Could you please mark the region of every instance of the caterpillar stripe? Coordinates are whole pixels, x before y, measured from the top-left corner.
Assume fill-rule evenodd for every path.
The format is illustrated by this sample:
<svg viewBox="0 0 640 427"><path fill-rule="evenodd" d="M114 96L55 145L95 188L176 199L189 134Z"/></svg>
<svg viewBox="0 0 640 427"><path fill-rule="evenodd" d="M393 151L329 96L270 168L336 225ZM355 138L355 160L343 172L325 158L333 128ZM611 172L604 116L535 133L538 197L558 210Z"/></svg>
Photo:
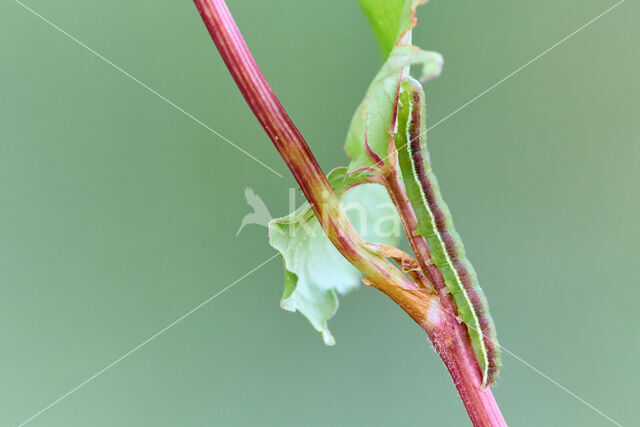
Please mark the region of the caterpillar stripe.
<svg viewBox="0 0 640 427"><path fill-rule="evenodd" d="M454 228L450 212L441 195L437 180L431 169L429 156L426 145L425 119L426 115L425 98L421 84L410 77L404 77L401 88L398 107L398 124L395 139L402 179L410 202L418 220L418 234L425 238L432 256L432 261L439 271L448 290L452 295L458 311L458 315L466 325L474 353L478 361L482 374L482 385L487 386L494 382L500 365L500 357L494 323L489 313L487 300L483 291L479 286L477 276L471 264L466 257L463 245L459 235Z"/></svg>

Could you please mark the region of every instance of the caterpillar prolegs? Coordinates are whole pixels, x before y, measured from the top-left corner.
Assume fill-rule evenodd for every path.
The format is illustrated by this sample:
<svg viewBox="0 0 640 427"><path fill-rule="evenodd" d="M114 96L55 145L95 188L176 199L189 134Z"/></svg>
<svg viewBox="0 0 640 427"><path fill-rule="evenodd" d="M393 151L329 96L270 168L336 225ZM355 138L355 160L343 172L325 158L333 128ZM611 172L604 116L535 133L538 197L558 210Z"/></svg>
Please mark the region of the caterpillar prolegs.
<svg viewBox="0 0 640 427"><path fill-rule="evenodd" d="M395 136L395 144L397 149L400 169L407 196L418 220L418 234L425 238L431 253L432 261L439 271L457 307L459 317L466 324L472 347L481 369L483 387L494 383L500 364L500 355L493 321L489 313L488 304L484 293L478 283L477 276L471 264L466 257L463 245L459 235L454 228L450 212L441 195L437 180L431 169L426 143L426 115L425 96L421 84L411 77L405 77L402 82L399 98L397 132Z"/></svg>

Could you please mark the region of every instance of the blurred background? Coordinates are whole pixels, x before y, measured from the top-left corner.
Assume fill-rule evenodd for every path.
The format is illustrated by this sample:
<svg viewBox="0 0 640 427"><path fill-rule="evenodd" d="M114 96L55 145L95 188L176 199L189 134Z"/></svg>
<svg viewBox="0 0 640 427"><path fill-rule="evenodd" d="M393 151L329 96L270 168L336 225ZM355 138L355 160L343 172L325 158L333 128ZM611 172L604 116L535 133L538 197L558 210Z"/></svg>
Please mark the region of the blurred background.
<svg viewBox="0 0 640 427"><path fill-rule="evenodd" d="M13 1L0 3L0 387L0 425L18 425L169 324L273 255L264 228L253 225L234 235L249 209L242 190L251 186L277 217L288 212L288 189L296 184L237 90L190 1L147 0L129 1L24 0L25 4L282 174L279 178ZM429 142L434 168L490 304L503 346L623 425L637 424L640 339L637 309L640 236L638 81L638 5L629 0L432 130ZM328 348L303 317L278 308L284 279L280 261L274 260L32 421L37 426L247 426L449 426L468 425L468 419L443 366L420 329L382 294L364 287L341 300L341 309L329 323L338 345ZM228 4L265 75L309 143L324 171L348 162L342 148L349 120L380 63L378 46L356 1L228 0ZM434 0L419 10L420 25L414 32L415 44L445 55L443 76L427 84L429 119L433 124L607 9L614 1L578 0L526 2ZM607 420L507 353L502 374L493 390L507 420L514 426L611 425Z"/></svg>

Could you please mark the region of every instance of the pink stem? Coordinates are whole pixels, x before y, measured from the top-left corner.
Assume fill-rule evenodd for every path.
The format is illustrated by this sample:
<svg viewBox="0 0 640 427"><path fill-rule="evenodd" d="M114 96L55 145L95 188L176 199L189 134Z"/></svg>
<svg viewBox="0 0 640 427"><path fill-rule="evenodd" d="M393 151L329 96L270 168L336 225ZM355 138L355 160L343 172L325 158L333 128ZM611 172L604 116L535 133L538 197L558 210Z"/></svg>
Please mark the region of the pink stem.
<svg viewBox="0 0 640 427"><path fill-rule="evenodd" d="M315 213L330 240L346 259L359 269L373 282L385 287L395 285L414 290L416 285L384 258L375 255L366 249L361 238L356 232L341 208L334 192L304 139L280 103L255 61L223 0L193 0L219 52L242 94L289 168Z"/></svg>
<svg viewBox="0 0 640 427"><path fill-rule="evenodd" d="M338 203L335 194L301 134L295 126L270 87L256 63L223 0L193 0L213 40L242 94L289 168L315 212L328 237L345 258L365 274L369 282L384 292L400 305L411 317L425 329L448 369L472 421L477 426L507 426L490 391L480 389L479 371L463 330L453 317L443 313L444 322L428 320L429 307L440 306L436 297L424 290L416 290L416 285L384 258L374 255L364 247L364 242L352 227Z"/></svg>

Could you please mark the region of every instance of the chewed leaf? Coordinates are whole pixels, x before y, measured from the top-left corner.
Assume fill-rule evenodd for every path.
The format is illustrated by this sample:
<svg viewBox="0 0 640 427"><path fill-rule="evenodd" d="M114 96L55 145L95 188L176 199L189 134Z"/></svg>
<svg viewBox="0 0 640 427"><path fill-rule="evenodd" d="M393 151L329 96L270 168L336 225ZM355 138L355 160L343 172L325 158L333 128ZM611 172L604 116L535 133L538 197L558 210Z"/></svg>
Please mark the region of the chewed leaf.
<svg viewBox="0 0 640 427"><path fill-rule="evenodd" d="M285 266L285 287L281 303L282 308L289 311L297 311L304 315L316 330L321 334L326 345L333 345L335 341L328 328L327 322L335 313L338 307L338 295L343 295L358 287L363 276L334 247L324 233L310 206L306 203L287 217L272 220L269 224L269 232L270 244L282 254ZM399 218L383 186L367 183L365 175L348 176L344 167L331 172L328 177L341 200L341 204L354 227L366 241L388 244L395 244L399 238L401 230Z"/></svg>
<svg viewBox="0 0 640 427"><path fill-rule="evenodd" d="M412 45L404 45L394 48L389 57L371 83L362 102L358 107L352 119L347 135L345 148L352 161L348 169L349 173L373 166L377 163L375 157L382 160L387 159L389 152L390 136L395 125L394 116L398 95L399 85L405 67L415 64L422 65L422 81L440 76L444 60L438 52L424 51Z"/></svg>
<svg viewBox="0 0 640 427"><path fill-rule="evenodd" d="M426 0L359 0L365 14L369 20L376 38L381 48L384 60L405 33L416 25L415 10L417 6L426 3Z"/></svg>
<svg viewBox="0 0 640 427"><path fill-rule="evenodd" d="M320 332L326 345L335 345L335 340L328 328L327 320L333 316L337 310L338 306L338 298L335 291L306 286L297 287L298 281L298 276L287 269L286 260L284 264L285 278L285 289L281 301L281 307L285 310L294 312L299 311L307 318L315 329Z"/></svg>

